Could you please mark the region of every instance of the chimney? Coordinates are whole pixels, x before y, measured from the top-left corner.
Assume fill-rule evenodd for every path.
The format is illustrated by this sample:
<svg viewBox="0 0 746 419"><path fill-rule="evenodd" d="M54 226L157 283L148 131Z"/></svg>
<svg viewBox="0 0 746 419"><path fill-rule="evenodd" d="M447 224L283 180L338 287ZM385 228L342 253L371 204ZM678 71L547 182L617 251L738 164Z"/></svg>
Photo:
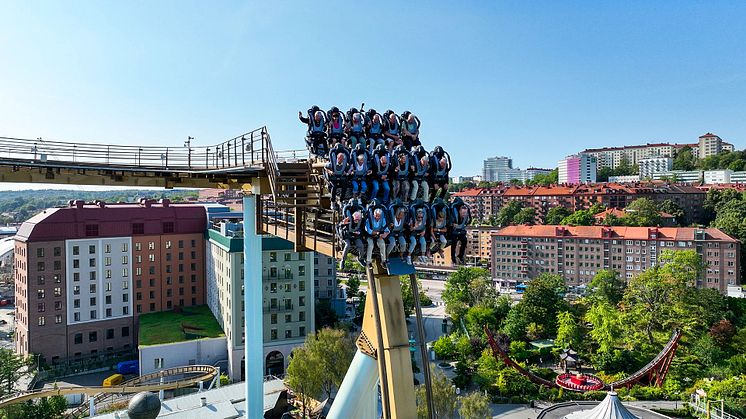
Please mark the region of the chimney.
<svg viewBox="0 0 746 419"><path fill-rule="evenodd" d="M98 201L97 204L99 208L106 208L106 203L103 201Z"/></svg>
<svg viewBox="0 0 746 419"><path fill-rule="evenodd" d="M84 207L85 201L83 200L76 200L73 202L74 206L78 209L82 209Z"/></svg>
<svg viewBox="0 0 746 419"><path fill-rule="evenodd" d="M167 208L169 207L171 202L170 201L169 199L164 198L160 200L161 205L162 203L163 208Z"/></svg>

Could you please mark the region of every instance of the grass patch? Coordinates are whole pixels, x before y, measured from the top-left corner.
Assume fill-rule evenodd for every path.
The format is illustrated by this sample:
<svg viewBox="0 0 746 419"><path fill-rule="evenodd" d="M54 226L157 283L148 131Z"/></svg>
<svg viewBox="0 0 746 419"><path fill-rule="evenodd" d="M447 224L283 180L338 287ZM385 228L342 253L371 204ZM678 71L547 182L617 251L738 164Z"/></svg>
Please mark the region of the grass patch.
<svg viewBox="0 0 746 419"><path fill-rule="evenodd" d="M207 305L201 305L178 310L144 314L139 316L139 345L143 346L179 342L196 339L221 337L225 336L220 326Z"/></svg>

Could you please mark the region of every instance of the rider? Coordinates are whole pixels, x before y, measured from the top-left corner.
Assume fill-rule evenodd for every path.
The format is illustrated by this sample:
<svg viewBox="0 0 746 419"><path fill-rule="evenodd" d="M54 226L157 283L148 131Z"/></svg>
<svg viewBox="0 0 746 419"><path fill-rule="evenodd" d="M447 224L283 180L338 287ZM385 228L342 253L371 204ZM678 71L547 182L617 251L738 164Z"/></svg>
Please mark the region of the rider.
<svg viewBox="0 0 746 419"><path fill-rule="evenodd" d="M411 257L414 253L416 245L419 244L420 248L420 262L424 261L427 254L426 241L425 236L427 232L428 222L428 205L421 200L415 200L411 206L409 211L410 215L410 241L408 251L407 263L411 264Z"/></svg>
<svg viewBox="0 0 746 419"><path fill-rule="evenodd" d="M445 256L443 250L447 245L448 215L448 211L450 208L440 198L436 198L431 206L431 226L430 230L431 242L431 246L429 250L431 254L437 252L441 257Z"/></svg>
<svg viewBox="0 0 746 419"><path fill-rule="evenodd" d="M372 256L374 243L378 247L383 268L387 268L386 245L385 241L389 233L385 212L385 207L379 204L377 200L373 199L367 208L368 218L366 223L367 243L367 251L366 260L368 268L372 266Z"/></svg>
<svg viewBox="0 0 746 419"><path fill-rule="evenodd" d="M419 138L419 131L421 124L417 116L409 111L405 111L401 116L403 121L402 126L402 134L401 136L403 144L408 151L414 146L421 145Z"/></svg>
<svg viewBox="0 0 746 419"><path fill-rule="evenodd" d="M400 136L401 134L401 124L398 115L391 110L387 110L384 114L384 119L386 124L386 128L384 134L386 138L388 138L387 142L389 151L391 151L395 145L403 144Z"/></svg>
<svg viewBox="0 0 746 419"><path fill-rule="evenodd" d="M344 139L345 129L344 117L338 108L334 106L327 112L328 128L328 134L331 144L329 145L333 146L337 143L342 143Z"/></svg>
<svg viewBox="0 0 746 419"><path fill-rule="evenodd" d="M367 193L367 178L372 172L369 165L369 160L368 153L363 144L358 144L353 151L351 158L352 161L350 165L349 174L351 177L352 189L353 197L359 198Z"/></svg>
<svg viewBox="0 0 746 419"><path fill-rule="evenodd" d="M412 148L412 160L414 163L413 172L412 189L410 198L413 202L417 197L418 193L421 188L422 192L422 199L425 201L429 201L429 186L430 164L430 156L420 145Z"/></svg>
<svg viewBox="0 0 746 419"><path fill-rule="evenodd" d="M433 192L432 198L439 197L445 199L446 193L448 188L449 174L451 167L450 156L440 146L436 146L432 153L430 168L431 172L431 180Z"/></svg>
<svg viewBox="0 0 746 419"><path fill-rule="evenodd" d="M371 199L376 199L379 189L383 189L383 204L388 204L389 199L390 189L388 178L390 170L390 163L388 159L388 155L382 145L376 146L376 151L374 154L374 173L371 180L372 186Z"/></svg>
<svg viewBox="0 0 746 419"><path fill-rule="evenodd" d="M347 113L346 128L347 136L348 136L351 148L355 148L357 144L361 143L365 146L366 145L365 130L366 123L364 114L353 107Z"/></svg>
<svg viewBox="0 0 746 419"><path fill-rule="evenodd" d="M409 202L410 180L410 174L413 170L411 162L411 156L403 146L399 145L395 149L392 155L393 169L392 167L393 198L399 198L404 202Z"/></svg>
<svg viewBox="0 0 746 419"><path fill-rule="evenodd" d="M339 201L341 202L346 196L349 178L349 170L350 166L349 159L349 153L340 142L330 151L329 160L326 166L326 172L330 187L332 205L332 209L336 211L337 203L335 199L335 192L339 192Z"/></svg>
<svg viewBox="0 0 746 419"><path fill-rule="evenodd" d="M367 126L367 132L369 147L371 154L375 148L379 145L385 145L386 143L383 135L384 131L384 125L383 120L380 114L376 113L374 109L370 109L367 114L369 118Z"/></svg>
<svg viewBox="0 0 746 419"><path fill-rule="evenodd" d="M464 258L467 241L467 237L466 228L471 221L470 207L463 202L460 197L456 197L451 205L452 231L451 258L453 262L457 264L464 264ZM460 244L460 248L457 256L457 244Z"/></svg>
<svg viewBox="0 0 746 419"><path fill-rule="evenodd" d="M351 198L349 205L348 203L343 211L345 216L338 226L338 234L344 243L342 256L339 262L339 270L343 269L346 257L353 245L357 248L358 260L364 267L365 264L363 258L365 251L363 240L363 236L365 221L363 214L363 208Z"/></svg>
<svg viewBox="0 0 746 419"><path fill-rule="evenodd" d="M399 257L403 259L405 254L407 251L407 244L406 235L408 227L408 208L398 199L394 199L388 210L389 222L389 227L390 233L388 237L388 245L386 251L388 257L398 244Z"/></svg>
<svg viewBox="0 0 746 419"><path fill-rule="evenodd" d="M298 115L301 122L308 124L308 129L306 142L308 147L312 154L319 156L326 154L326 127L327 121L324 113L319 107L314 105L307 112L307 117L303 116L302 112L299 111Z"/></svg>

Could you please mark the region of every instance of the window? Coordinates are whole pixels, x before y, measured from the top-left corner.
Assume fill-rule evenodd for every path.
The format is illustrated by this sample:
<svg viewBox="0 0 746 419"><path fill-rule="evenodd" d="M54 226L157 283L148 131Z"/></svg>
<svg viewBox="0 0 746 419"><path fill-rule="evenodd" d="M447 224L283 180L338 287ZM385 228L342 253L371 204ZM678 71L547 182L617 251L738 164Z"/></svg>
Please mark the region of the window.
<svg viewBox="0 0 746 419"><path fill-rule="evenodd" d="M38 325L40 326L44 326L45 324L45 318L44 316L40 316L38 319Z"/></svg>
<svg viewBox="0 0 746 419"><path fill-rule="evenodd" d="M178 242L178 246L180 249L184 247L184 242L183 240L179 240Z"/></svg>
<svg viewBox="0 0 746 419"><path fill-rule="evenodd" d="M174 223L172 222L164 222L163 225L163 233L173 233L174 231Z"/></svg>
<svg viewBox="0 0 746 419"><path fill-rule="evenodd" d="M304 296L300 296L299 299L299 306L305 306L305 298Z"/></svg>
<svg viewBox="0 0 746 419"><path fill-rule="evenodd" d="M271 316L271 324L277 324L277 315L276 313L272 313Z"/></svg>
<svg viewBox="0 0 746 419"><path fill-rule="evenodd" d="M285 317L285 323L291 323L292 321L292 314L286 314Z"/></svg>
<svg viewBox="0 0 746 419"><path fill-rule="evenodd" d="M61 295L61 288L59 287L55 287L54 290L54 296L56 297L60 297Z"/></svg>
<svg viewBox="0 0 746 419"><path fill-rule="evenodd" d="M89 261L89 267L95 267L96 265L96 259L94 258L90 258Z"/></svg>
<svg viewBox="0 0 746 419"><path fill-rule="evenodd" d="M277 340L278 336L277 329L271 329L270 334L270 339L273 340Z"/></svg>
<svg viewBox="0 0 746 419"><path fill-rule="evenodd" d="M299 291L305 291L305 281L299 281L298 286L299 287Z"/></svg>
<svg viewBox="0 0 746 419"><path fill-rule="evenodd" d="M41 276L38 276L38 281L37 279L38 285L44 285L45 281L45 279L43 275L39 275Z"/></svg>
<svg viewBox="0 0 746 419"><path fill-rule="evenodd" d="M277 291L277 283L273 283L275 282L271 283L270 284L270 292L272 293L276 293Z"/></svg>
<svg viewBox="0 0 746 419"><path fill-rule="evenodd" d="M112 277L112 271L107 269L106 271L105 269L105 278L107 279L111 279Z"/></svg>
<svg viewBox="0 0 746 419"><path fill-rule="evenodd" d="M83 338L83 337L82 333L76 333L74 336L74 344L82 344Z"/></svg>
<svg viewBox="0 0 746 419"><path fill-rule="evenodd" d="M292 259L291 254L289 253L285 253L284 256L284 260L287 261L291 261Z"/></svg>
<svg viewBox="0 0 746 419"><path fill-rule="evenodd" d="M126 294L122 294L122 301L125 302L129 302L129 294L125 293Z"/></svg>
<svg viewBox="0 0 746 419"><path fill-rule="evenodd" d="M96 292L96 284L90 284L89 289L91 294L95 294Z"/></svg>
<svg viewBox="0 0 746 419"><path fill-rule="evenodd" d="M305 313L304 311L300 311L298 314L299 318L297 319L302 322L303 321L305 321Z"/></svg>
<svg viewBox="0 0 746 419"><path fill-rule="evenodd" d="M55 310L57 311L62 310L62 302L60 301L56 301L55 304Z"/></svg>
<svg viewBox="0 0 746 419"><path fill-rule="evenodd" d="M122 315L129 315L129 308L128 306L124 306L123 308L122 306Z"/></svg>
<svg viewBox="0 0 746 419"><path fill-rule="evenodd" d="M107 329L106 332L106 339L113 339L114 337L114 329Z"/></svg>
<svg viewBox="0 0 746 419"><path fill-rule="evenodd" d="M171 249L172 247L172 242L169 240L165 242L165 248L167 249Z"/></svg>
<svg viewBox="0 0 746 419"><path fill-rule="evenodd" d="M79 312L75 312L74 315L74 321L80 321L80 314ZM81 339L81 344L82 342L82 337Z"/></svg>
<svg viewBox="0 0 746 419"><path fill-rule="evenodd" d="M95 310L91 310L90 313L90 318L92 319L96 319L97 317L97 311Z"/></svg>
<svg viewBox="0 0 746 419"><path fill-rule="evenodd" d="M122 271L122 277L128 277L129 270L127 269L129 268L123 268Z"/></svg>
<svg viewBox="0 0 746 419"><path fill-rule="evenodd" d="M138 243L135 243L135 250L137 251L141 251L142 249L142 244L140 242L136 242Z"/></svg>
<svg viewBox="0 0 746 419"><path fill-rule="evenodd" d="M144 223L133 223L132 226L132 234L144 234Z"/></svg>
<svg viewBox="0 0 746 419"><path fill-rule="evenodd" d="M164 358L155 358L154 361L154 368L156 369L160 369L164 368Z"/></svg>
<svg viewBox="0 0 746 419"><path fill-rule="evenodd" d="M54 247L53 254L53 255L57 257L61 256L61 247Z"/></svg>
<svg viewBox="0 0 746 419"><path fill-rule="evenodd" d="M72 254L75 255L79 255L79 246L73 246L72 249Z"/></svg>
<svg viewBox="0 0 746 419"><path fill-rule="evenodd" d="M108 244L108 243L104 245L104 252L107 253L111 253L111 244Z"/></svg>
<svg viewBox="0 0 746 419"><path fill-rule="evenodd" d="M285 338L292 338L292 331L288 329L289 330L285 330Z"/></svg>
<svg viewBox="0 0 746 419"><path fill-rule="evenodd" d="M303 337L304 336L306 335L306 328L304 326L300 326L302 327L299 327L299 336Z"/></svg>
<svg viewBox="0 0 746 419"><path fill-rule="evenodd" d="M106 308L105 313L105 314L107 318L112 316L112 309L110 308Z"/></svg>
<svg viewBox="0 0 746 419"><path fill-rule="evenodd" d="M89 337L88 341L91 342L96 342L97 340L97 332L93 331L94 332L89 332Z"/></svg>
<svg viewBox="0 0 746 419"><path fill-rule="evenodd" d="M45 291L44 289L41 289L37 290L37 298L39 299L43 299L45 296Z"/></svg>
<svg viewBox="0 0 746 419"><path fill-rule="evenodd" d="M41 302L42 303L38 303L37 307L37 311L40 312L45 312L45 303Z"/></svg>
<svg viewBox="0 0 746 419"><path fill-rule="evenodd" d="M74 308L80 308L80 299L75 299L73 300L74 302Z"/></svg>
<svg viewBox="0 0 746 419"><path fill-rule="evenodd" d="M155 255L152 253L150 253L148 258L150 262L154 262L155 260Z"/></svg>
<svg viewBox="0 0 746 419"><path fill-rule="evenodd" d="M99 226L95 224L88 224L90 225L86 225L86 236L90 237L94 236L98 236L99 232Z"/></svg>
<svg viewBox="0 0 746 419"><path fill-rule="evenodd" d="M37 251L37 257L44 257L44 248L38 248Z"/></svg>
<svg viewBox="0 0 746 419"><path fill-rule="evenodd" d="M298 275L301 276L305 276L305 266L301 266L303 265L299 266L298 267Z"/></svg>
<svg viewBox="0 0 746 419"><path fill-rule="evenodd" d="M54 270L61 270L61 261L57 260L55 260L54 263Z"/></svg>
<svg viewBox="0 0 746 419"><path fill-rule="evenodd" d="M178 252L178 260L183 261L184 259L184 252Z"/></svg>
<svg viewBox="0 0 746 419"><path fill-rule="evenodd" d="M112 303L112 296L110 295L106 295L105 298L105 304L107 304L107 305Z"/></svg>
<svg viewBox="0 0 746 419"><path fill-rule="evenodd" d="M155 248L155 243L152 241L151 240L148 244L148 249L150 250L154 250Z"/></svg>
<svg viewBox="0 0 746 419"><path fill-rule="evenodd" d="M95 254L96 252L96 246L94 245L89 245L89 254Z"/></svg>
<svg viewBox="0 0 746 419"><path fill-rule="evenodd" d="M56 315L55 318L55 324L61 324L62 322L62 316L60 315Z"/></svg>
<svg viewBox="0 0 746 419"><path fill-rule="evenodd" d="M104 260L104 265L107 266L111 266L111 257L105 257Z"/></svg>
<svg viewBox="0 0 746 419"><path fill-rule="evenodd" d="M276 262L277 260L277 253L275 252L270 252L270 262Z"/></svg>
<svg viewBox="0 0 746 419"><path fill-rule="evenodd" d="M40 271L44 271L45 269L45 263L43 262L37 262L37 270Z"/></svg>
<svg viewBox="0 0 746 419"><path fill-rule="evenodd" d="M126 280L125 279L122 283L122 289L125 290L129 288L128 285L128 281Z"/></svg>
<svg viewBox="0 0 746 419"><path fill-rule="evenodd" d="M193 239L191 241L191 246L192 248L196 247L196 241L197 240Z"/></svg>
<svg viewBox="0 0 746 419"><path fill-rule="evenodd" d="M80 266L79 259L74 259L73 262L73 268L79 268Z"/></svg>

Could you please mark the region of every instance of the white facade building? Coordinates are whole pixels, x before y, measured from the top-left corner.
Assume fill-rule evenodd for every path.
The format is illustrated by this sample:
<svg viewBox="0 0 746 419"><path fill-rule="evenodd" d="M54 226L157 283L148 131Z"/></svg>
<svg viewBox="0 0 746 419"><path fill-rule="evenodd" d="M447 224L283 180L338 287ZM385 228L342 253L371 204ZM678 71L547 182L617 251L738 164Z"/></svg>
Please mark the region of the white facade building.
<svg viewBox="0 0 746 419"><path fill-rule="evenodd" d="M670 157L651 157L649 158L640 159L638 163L639 169L639 175L640 179L653 178L654 173L667 172L672 170L673 159Z"/></svg>
<svg viewBox="0 0 746 419"><path fill-rule="evenodd" d="M104 320L108 320L132 316L132 304L131 291L132 287L131 270L131 237L107 238L69 240L65 242L66 267L67 319L68 325Z"/></svg>
<svg viewBox="0 0 746 419"><path fill-rule="evenodd" d="M656 180L666 179L671 180L678 182L689 183L693 183L702 182L703 176L703 171L689 171L674 170L667 172L661 172L654 174L652 178Z"/></svg>
<svg viewBox="0 0 746 419"><path fill-rule="evenodd" d="M726 169L722 170L704 171L703 178L705 184L727 184L731 183L731 176L734 171Z"/></svg>
<svg viewBox="0 0 746 419"><path fill-rule="evenodd" d="M638 175L622 175L618 176L610 176L607 182L621 183L625 183L636 182L640 181L641 177Z"/></svg>

